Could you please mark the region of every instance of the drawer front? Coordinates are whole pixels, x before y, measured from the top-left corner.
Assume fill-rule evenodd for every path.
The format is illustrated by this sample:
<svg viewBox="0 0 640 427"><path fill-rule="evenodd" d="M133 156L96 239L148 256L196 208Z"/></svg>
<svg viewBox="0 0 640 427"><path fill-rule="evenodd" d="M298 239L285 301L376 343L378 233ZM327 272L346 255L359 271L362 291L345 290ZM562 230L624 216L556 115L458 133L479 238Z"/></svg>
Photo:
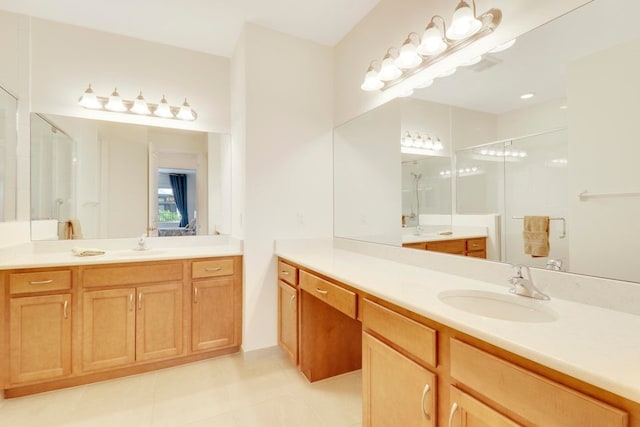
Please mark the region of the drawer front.
<svg viewBox="0 0 640 427"><path fill-rule="evenodd" d="M286 263L282 261L278 261L278 279L288 283L294 286L298 286L298 270L297 268Z"/></svg>
<svg viewBox="0 0 640 427"><path fill-rule="evenodd" d="M300 288L318 298L355 320L357 313L357 297L355 293L333 284L326 280L322 279L304 271L300 271Z"/></svg>
<svg viewBox="0 0 640 427"><path fill-rule="evenodd" d="M437 367L437 353L436 348L437 338L436 331L415 321L366 299L362 301L362 319L364 328L377 334L403 349L411 355L426 365L433 367Z"/></svg>
<svg viewBox="0 0 640 427"><path fill-rule="evenodd" d="M467 252L467 256L472 257L481 258L486 259L486 251L474 251L472 252Z"/></svg>
<svg viewBox="0 0 640 427"><path fill-rule="evenodd" d="M192 278L202 278L222 276L233 275L234 273L234 263L232 259L224 259L220 260L198 261L192 262Z"/></svg>
<svg viewBox="0 0 640 427"><path fill-rule="evenodd" d="M624 427L628 426L628 414L623 411L519 367L455 339L451 339L451 374L453 378L526 419L535 425L546 426L558 425L569 427L595 426Z"/></svg>
<svg viewBox="0 0 640 427"><path fill-rule="evenodd" d="M468 239L467 241L466 250L469 251L482 251L486 250L486 238L477 238L473 239Z"/></svg>
<svg viewBox="0 0 640 427"><path fill-rule="evenodd" d="M420 242L416 243L406 243L402 245L404 248L417 249L421 250L425 250L427 245L426 244L425 242Z"/></svg>
<svg viewBox="0 0 640 427"><path fill-rule="evenodd" d="M87 268L83 270L82 279L82 283L83 287L99 287L108 286L131 285L145 283L183 281L183 263L176 263L158 264L154 263L152 264L141 264L125 266Z"/></svg>
<svg viewBox="0 0 640 427"><path fill-rule="evenodd" d="M448 253L455 254L464 254L466 250L465 240L447 240L449 241L428 242L426 246L426 250L432 251Z"/></svg>
<svg viewBox="0 0 640 427"><path fill-rule="evenodd" d="M9 275L10 290L10 294L15 294L41 292L45 292L59 290L66 290L71 288L71 270L63 270L61 271L49 271L25 273L13 273Z"/></svg>

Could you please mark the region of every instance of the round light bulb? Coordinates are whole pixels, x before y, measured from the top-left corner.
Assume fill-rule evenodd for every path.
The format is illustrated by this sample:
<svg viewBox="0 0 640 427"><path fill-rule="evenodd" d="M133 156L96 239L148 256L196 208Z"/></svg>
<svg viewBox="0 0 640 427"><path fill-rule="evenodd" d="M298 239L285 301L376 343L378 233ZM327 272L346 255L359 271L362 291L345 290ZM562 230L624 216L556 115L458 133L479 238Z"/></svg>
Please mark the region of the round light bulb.
<svg viewBox="0 0 640 427"><path fill-rule="evenodd" d="M378 74L373 68L374 67L370 67L366 74L364 81L361 86L361 89L365 91L373 91L381 89L385 84L379 79Z"/></svg>
<svg viewBox="0 0 640 427"><path fill-rule="evenodd" d="M147 115L151 114L151 112L143 96L141 91L134 101L133 105L130 111L134 113L143 115Z"/></svg>
<svg viewBox="0 0 640 427"><path fill-rule="evenodd" d="M401 69L410 69L416 67L422 63L422 57L417 53L415 44L408 38L404 43L400 50L398 58L396 58L395 63L396 66Z"/></svg>
<svg viewBox="0 0 640 427"><path fill-rule="evenodd" d="M443 39L441 31L433 22L430 22L426 28L421 42L416 49L417 53L424 56L433 56L442 53L447 47L447 45Z"/></svg>
<svg viewBox="0 0 640 427"><path fill-rule="evenodd" d="M122 99L117 91L116 87L113 92L109 97L107 104L105 105L105 109L115 112L122 112L127 111L127 107L123 103Z"/></svg>
<svg viewBox="0 0 640 427"><path fill-rule="evenodd" d="M396 79L402 75L402 71L396 66L393 58L388 54L387 54L384 59L382 63L381 68L378 74L378 78L383 81L390 81Z"/></svg>
<svg viewBox="0 0 640 427"><path fill-rule="evenodd" d="M170 106L164 95L163 96L160 102L153 113L155 115L159 117L168 118L172 118L173 116Z"/></svg>
<svg viewBox="0 0 640 427"><path fill-rule="evenodd" d="M101 109L102 107L101 103L98 101L97 97L92 89L91 83L79 100L79 105L85 108L90 109Z"/></svg>
<svg viewBox="0 0 640 427"><path fill-rule="evenodd" d="M453 15L451 24L448 29L446 34L449 39L456 40L464 39L471 36L479 31L482 27L482 22L475 17L472 9L466 1L461 0L456 9Z"/></svg>

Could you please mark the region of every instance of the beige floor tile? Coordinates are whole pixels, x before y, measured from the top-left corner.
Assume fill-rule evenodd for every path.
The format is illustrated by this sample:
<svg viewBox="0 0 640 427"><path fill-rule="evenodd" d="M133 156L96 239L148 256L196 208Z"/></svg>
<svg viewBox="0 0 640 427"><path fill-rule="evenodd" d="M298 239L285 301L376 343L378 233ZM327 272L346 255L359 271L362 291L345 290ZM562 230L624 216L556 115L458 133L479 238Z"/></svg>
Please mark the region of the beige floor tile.
<svg viewBox="0 0 640 427"><path fill-rule="evenodd" d="M310 384L277 348L245 354L236 354L144 374L21 398L0 400L0 426L23 427L236 427L361 427L361 373L357 372Z"/></svg>

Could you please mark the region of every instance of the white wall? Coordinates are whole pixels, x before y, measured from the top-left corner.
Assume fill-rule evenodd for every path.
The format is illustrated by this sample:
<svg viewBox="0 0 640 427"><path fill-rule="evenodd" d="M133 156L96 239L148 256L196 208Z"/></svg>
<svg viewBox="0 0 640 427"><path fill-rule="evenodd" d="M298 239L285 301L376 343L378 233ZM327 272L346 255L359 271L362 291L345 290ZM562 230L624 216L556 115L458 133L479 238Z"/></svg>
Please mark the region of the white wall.
<svg viewBox="0 0 640 427"><path fill-rule="evenodd" d="M431 17L438 14L449 20L456 5L450 0L435 0L431 1L417 0L383 0L335 47L335 123L340 124L369 110L394 96L393 91L383 92L364 92L359 88L371 60L381 60L388 48L392 46L399 47L409 33L413 31L421 34ZM494 34L472 45L470 49L486 50L490 47L518 36L560 15L588 2L587 0L566 0L561 2L552 0L476 0L478 12L483 12L491 8L500 8L503 13L503 20ZM424 73L432 76L450 66L444 62Z"/></svg>
<svg viewBox="0 0 640 427"><path fill-rule="evenodd" d="M398 100L384 105L335 129L334 134L334 235L342 237L396 245L402 244L400 227L402 214L401 183L401 164L400 147L402 101Z"/></svg>
<svg viewBox="0 0 640 427"><path fill-rule="evenodd" d="M168 127L225 133L229 133L229 59L131 38L33 18L31 33L32 73L32 110L37 112ZM116 86L121 96L126 99L134 99L141 89L147 101L157 103L164 93L171 105L180 105L186 97L191 105L199 114L199 118L193 122L145 117L87 110L76 103L90 82L98 95L108 96Z"/></svg>
<svg viewBox="0 0 640 427"><path fill-rule="evenodd" d="M640 198L614 198L579 202L578 194L586 190L592 193L640 192L640 184L638 162L640 158L640 129L638 125L638 76L640 72L640 41L635 40L575 61L569 65L568 75L570 176L569 183L570 215L573 219L569 228L571 237L570 246L573 270L595 275L635 281L640 281L640 269L637 259L637 237L640 233Z"/></svg>
<svg viewBox="0 0 640 427"><path fill-rule="evenodd" d="M332 236L332 174L331 165L332 101L332 49L253 25L246 25L233 65L233 118L235 137L244 138L245 151L246 207L244 214L244 280L244 349L248 350L275 345L277 341L277 282L274 240L282 238L327 237Z"/></svg>

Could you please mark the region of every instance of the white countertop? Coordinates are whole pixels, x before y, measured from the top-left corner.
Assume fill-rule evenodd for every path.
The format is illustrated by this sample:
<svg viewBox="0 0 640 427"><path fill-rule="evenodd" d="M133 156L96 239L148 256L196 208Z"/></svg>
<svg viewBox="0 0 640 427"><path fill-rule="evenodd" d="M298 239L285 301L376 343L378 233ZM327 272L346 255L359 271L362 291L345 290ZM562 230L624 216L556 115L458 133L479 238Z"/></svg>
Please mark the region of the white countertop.
<svg viewBox="0 0 640 427"><path fill-rule="evenodd" d="M640 316L610 309L569 301L552 296L551 301L539 301L545 308L555 313L557 319L551 322L533 323L500 320L473 314L453 308L437 298L440 292L462 289L479 290L508 294L506 282L500 285L387 260L325 245L308 245L304 247L288 247L284 245L275 249L278 256L410 310L438 322L546 366L634 401L640 403Z"/></svg>
<svg viewBox="0 0 640 427"><path fill-rule="evenodd" d="M182 237L169 237L147 238L147 250L138 251L133 249L137 244L137 239L118 239L33 242L6 248L0 250L0 269L34 268L100 264L105 264L195 258L242 255L242 242L225 236L198 236ZM72 247L99 249L104 250L106 254L91 256L75 256L71 251Z"/></svg>

